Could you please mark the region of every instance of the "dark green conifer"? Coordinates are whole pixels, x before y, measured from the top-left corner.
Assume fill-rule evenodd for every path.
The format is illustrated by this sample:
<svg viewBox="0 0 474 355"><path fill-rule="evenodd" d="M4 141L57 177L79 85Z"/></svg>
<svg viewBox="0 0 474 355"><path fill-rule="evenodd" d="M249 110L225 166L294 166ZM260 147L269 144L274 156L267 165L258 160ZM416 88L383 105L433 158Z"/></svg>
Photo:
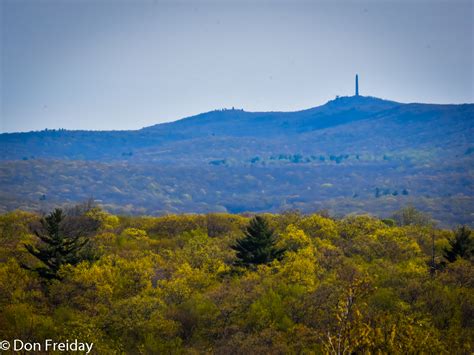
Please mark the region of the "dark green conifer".
<svg viewBox="0 0 474 355"><path fill-rule="evenodd" d="M262 264L267 264L281 257L285 250L276 247L276 236L273 230L269 226L265 218L256 215L250 222L245 231L245 237L237 241L237 242L232 248L237 252L238 264L247 267Z"/></svg>
<svg viewBox="0 0 474 355"><path fill-rule="evenodd" d="M444 253L444 257L450 262L455 262L458 258L469 259L474 255L474 239L472 236L471 230L464 225L456 230L455 234L453 239L449 240L450 248L445 248Z"/></svg>
<svg viewBox="0 0 474 355"><path fill-rule="evenodd" d="M84 260L88 260L93 259L93 253L87 251L86 247L89 241L87 237L90 232L98 228L96 222L88 218L67 218L61 209L56 209L44 218L40 219L40 226L33 229L34 234L43 242L36 246L25 244L25 247L29 253L42 262L42 266L30 267L24 264L22 266L26 269L37 272L39 276L45 279L60 279L58 274L61 267L66 264L75 265Z"/></svg>

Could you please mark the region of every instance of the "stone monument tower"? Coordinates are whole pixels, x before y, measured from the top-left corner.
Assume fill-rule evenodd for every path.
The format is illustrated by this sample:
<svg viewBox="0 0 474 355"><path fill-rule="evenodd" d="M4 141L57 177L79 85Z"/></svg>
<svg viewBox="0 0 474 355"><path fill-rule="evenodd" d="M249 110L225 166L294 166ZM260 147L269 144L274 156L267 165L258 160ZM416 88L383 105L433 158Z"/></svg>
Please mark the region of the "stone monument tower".
<svg viewBox="0 0 474 355"><path fill-rule="evenodd" d="M355 96L359 96L359 92L358 79L358 74L356 74L355 79Z"/></svg>

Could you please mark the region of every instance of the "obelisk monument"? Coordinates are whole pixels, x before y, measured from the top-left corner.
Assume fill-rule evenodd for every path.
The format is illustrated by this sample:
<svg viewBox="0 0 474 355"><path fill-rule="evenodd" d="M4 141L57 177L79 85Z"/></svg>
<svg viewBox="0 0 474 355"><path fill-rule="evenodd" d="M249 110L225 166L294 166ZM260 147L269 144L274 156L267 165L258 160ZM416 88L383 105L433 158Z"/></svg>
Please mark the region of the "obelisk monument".
<svg viewBox="0 0 474 355"><path fill-rule="evenodd" d="M356 74L355 79L355 96L359 96L359 92L358 79L358 74Z"/></svg>

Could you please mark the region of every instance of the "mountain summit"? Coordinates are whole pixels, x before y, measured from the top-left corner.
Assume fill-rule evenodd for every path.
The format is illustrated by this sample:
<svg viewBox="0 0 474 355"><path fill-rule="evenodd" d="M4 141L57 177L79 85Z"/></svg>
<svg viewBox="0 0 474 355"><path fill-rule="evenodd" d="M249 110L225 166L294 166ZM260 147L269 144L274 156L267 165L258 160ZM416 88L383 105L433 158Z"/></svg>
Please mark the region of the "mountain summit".
<svg viewBox="0 0 474 355"><path fill-rule="evenodd" d="M246 136L256 136L272 134L284 135L295 134L325 128L372 117L382 111L396 107L402 104L372 97L354 96L350 97L339 97L321 106L299 111L289 112L248 112L237 109L216 110L190 117L174 122L147 127L142 131L151 131L165 135L178 133L190 137L205 135Z"/></svg>

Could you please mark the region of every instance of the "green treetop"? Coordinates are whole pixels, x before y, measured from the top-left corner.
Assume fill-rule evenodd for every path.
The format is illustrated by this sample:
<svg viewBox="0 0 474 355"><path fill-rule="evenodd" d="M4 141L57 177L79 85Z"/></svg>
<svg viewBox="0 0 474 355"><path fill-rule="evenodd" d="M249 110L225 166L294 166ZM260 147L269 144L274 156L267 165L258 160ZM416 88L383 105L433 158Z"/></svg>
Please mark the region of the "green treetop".
<svg viewBox="0 0 474 355"><path fill-rule="evenodd" d="M455 234L453 239L449 240L450 247L445 249L444 256L449 262L455 262L458 258L469 259L474 255L474 239L472 236L471 230L464 225L456 230Z"/></svg>
<svg viewBox="0 0 474 355"><path fill-rule="evenodd" d="M235 245L231 247L237 252L238 264L248 267L261 264L267 264L281 257L285 250L276 247L276 236L273 230L269 226L266 220L260 216L255 216L250 222L245 231L245 237L237 241Z"/></svg>
<svg viewBox="0 0 474 355"><path fill-rule="evenodd" d="M91 232L97 229L97 222L87 217L66 217L61 209L56 209L44 218L40 219L40 225L33 229L34 234L43 242L35 246L25 243L25 247L29 253L42 262L43 266L31 267L23 265L24 268L37 272L40 277L47 279L59 279L59 271L62 266L66 264L76 265L82 261L90 259L93 257L91 253L87 253L86 247L89 241L87 237Z"/></svg>

